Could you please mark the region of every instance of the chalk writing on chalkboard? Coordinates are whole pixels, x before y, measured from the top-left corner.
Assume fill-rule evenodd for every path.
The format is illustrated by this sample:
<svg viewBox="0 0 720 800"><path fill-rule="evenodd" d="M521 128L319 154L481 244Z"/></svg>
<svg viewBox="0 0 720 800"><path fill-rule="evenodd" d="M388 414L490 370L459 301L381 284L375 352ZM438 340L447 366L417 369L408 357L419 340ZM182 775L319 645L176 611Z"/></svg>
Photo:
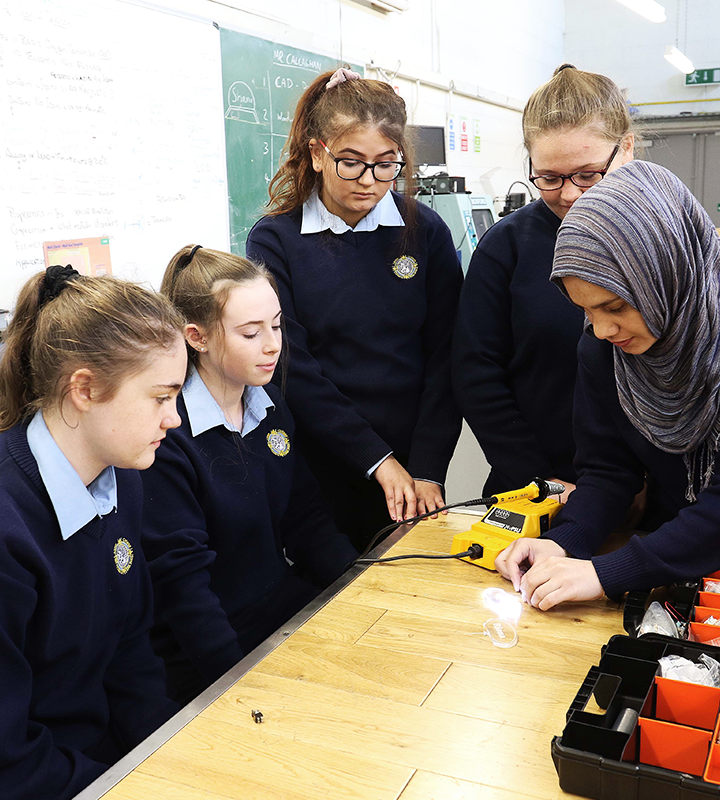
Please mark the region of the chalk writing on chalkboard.
<svg viewBox="0 0 720 800"><path fill-rule="evenodd" d="M254 124L259 124L254 95L249 85L243 81L235 81L230 87L228 91L228 106L224 118Z"/></svg>
<svg viewBox="0 0 720 800"><path fill-rule="evenodd" d="M262 214L268 199L268 186L278 166L283 147L289 133L296 104L303 92L322 71L338 68L337 59L281 45L226 29L221 29L221 39L228 188L230 215L230 234L232 251L243 256L247 234ZM352 68L362 73L363 69L356 65Z"/></svg>

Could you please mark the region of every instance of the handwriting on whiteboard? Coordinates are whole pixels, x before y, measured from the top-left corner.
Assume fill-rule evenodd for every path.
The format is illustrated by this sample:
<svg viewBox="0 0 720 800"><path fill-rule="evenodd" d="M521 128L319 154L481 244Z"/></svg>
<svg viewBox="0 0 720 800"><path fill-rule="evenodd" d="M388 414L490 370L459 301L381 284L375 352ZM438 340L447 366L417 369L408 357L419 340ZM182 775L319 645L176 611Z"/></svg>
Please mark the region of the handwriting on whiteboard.
<svg viewBox="0 0 720 800"><path fill-rule="evenodd" d="M228 246L222 103L218 95L219 35L211 26L144 7L108 0L68 0L50 5L42 0L0 1L0 241L8 242L4 267L0 274L0 306L7 307L28 273L44 267L42 242L103 235L110 238L114 273L151 282L157 286L169 256L191 239L222 249Z"/></svg>

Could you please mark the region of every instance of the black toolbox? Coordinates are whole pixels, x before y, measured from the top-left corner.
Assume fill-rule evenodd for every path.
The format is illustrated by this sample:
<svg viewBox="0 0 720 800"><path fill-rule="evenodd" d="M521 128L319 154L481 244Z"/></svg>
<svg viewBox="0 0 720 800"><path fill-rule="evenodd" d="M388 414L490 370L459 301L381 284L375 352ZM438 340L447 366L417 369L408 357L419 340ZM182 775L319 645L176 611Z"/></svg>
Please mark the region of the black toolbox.
<svg viewBox="0 0 720 800"><path fill-rule="evenodd" d="M552 740L552 754L562 790L598 800L687 800L720 796L720 688L681 682L660 677L659 658L673 654L697 661L703 652L720 662L720 647L653 634L638 637L613 636L603 648L599 664L591 668L567 713L563 735ZM585 709L594 699L599 714Z"/></svg>

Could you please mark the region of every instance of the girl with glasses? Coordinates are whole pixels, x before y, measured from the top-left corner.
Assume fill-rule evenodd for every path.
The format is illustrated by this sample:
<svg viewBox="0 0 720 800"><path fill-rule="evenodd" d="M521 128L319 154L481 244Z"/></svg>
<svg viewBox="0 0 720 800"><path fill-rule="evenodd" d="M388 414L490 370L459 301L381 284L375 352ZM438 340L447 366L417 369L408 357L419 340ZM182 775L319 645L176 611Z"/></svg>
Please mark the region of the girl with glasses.
<svg viewBox="0 0 720 800"><path fill-rule="evenodd" d="M163 665L151 650L152 598L150 578L141 548L143 492L138 471L150 466L168 431L180 423L174 403L187 370L181 318L165 299L112 277L83 277L69 267L53 267L31 278L22 289L8 330L0 371L0 672L2 727L0 742L0 796L4 799L69 800L163 723L177 708L166 698Z"/></svg>
<svg viewBox="0 0 720 800"><path fill-rule="evenodd" d="M342 69L319 77L306 91L298 104L282 165L270 185L269 213L252 229L247 242L248 257L266 263L277 281L290 342L287 399L298 425L298 438L338 523L359 548L390 521L434 510L443 504L442 486L459 431L460 420L451 394L449 369L450 343L462 275L449 229L435 212L391 188L404 167L412 175L412 156L405 132L406 106L390 85Z"/></svg>
<svg viewBox="0 0 720 800"><path fill-rule="evenodd" d="M575 203L559 230L551 279L571 303L586 313L586 329L578 348L579 364L575 403L578 479L576 489L542 540L519 539L498 557L496 566L533 605L545 610L562 602L621 597L627 590L644 590L676 581L696 579L720 568L718 529L720 518L720 353L720 240L708 215L680 180L661 166L637 160L616 171ZM595 557L608 534L617 526L643 484L646 473L659 490L668 521L644 538L633 536L625 547Z"/></svg>
<svg viewBox="0 0 720 800"><path fill-rule="evenodd" d="M328 516L316 484L296 446L294 423L278 387L268 385L282 359L282 315L274 280L266 268L238 256L196 246L186 246L173 257L165 273L162 290L187 319L185 334L191 367L178 404L182 424L170 434L153 467L143 474L146 497L143 542L153 581L157 624L153 632L154 649L165 659L169 696L184 704L226 672L337 578L358 554Z"/></svg>
<svg viewBox="0 0 720 800"><path fill-rule="evenodd" d="M530 179L540 191L540 198L499 221L487 232L474 252L463 289L453 344L452 371L456 398L492 469L482 494L490 494L523 486L535 476L559 480L572 490L576 475L573 465L575 450L571 423L576 364L576 346L582 330L583 313L565 302L549 281L558 226L576 200L613 170L632 159L633 139L626 103L618 87L606 77L562 65L551 80L533 93L523 112L524 143L530 158Z"/></svg>

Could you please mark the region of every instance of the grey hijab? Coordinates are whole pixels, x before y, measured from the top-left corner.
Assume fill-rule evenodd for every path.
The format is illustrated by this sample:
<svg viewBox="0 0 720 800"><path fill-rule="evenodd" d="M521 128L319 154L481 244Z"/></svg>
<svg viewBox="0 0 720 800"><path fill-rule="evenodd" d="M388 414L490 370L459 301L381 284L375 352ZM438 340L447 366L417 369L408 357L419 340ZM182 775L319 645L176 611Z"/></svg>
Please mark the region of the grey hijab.
<svg viewBox="0 0 720 800"><path fill-rule="evenodd" d="M615 375L621 407L635 428L661 450L683 455L688 472L687 500L695 500L694 483L699 471L701 489L709 485L720 438L720 239L709 217L684 184L666 168L643 161L633 161L610 174L575 202L559 229L551 279L562 289L561 277L574 276L612 292L638 310L657 342L642 355L627 354L616 348L614 355Z"/></svg>

